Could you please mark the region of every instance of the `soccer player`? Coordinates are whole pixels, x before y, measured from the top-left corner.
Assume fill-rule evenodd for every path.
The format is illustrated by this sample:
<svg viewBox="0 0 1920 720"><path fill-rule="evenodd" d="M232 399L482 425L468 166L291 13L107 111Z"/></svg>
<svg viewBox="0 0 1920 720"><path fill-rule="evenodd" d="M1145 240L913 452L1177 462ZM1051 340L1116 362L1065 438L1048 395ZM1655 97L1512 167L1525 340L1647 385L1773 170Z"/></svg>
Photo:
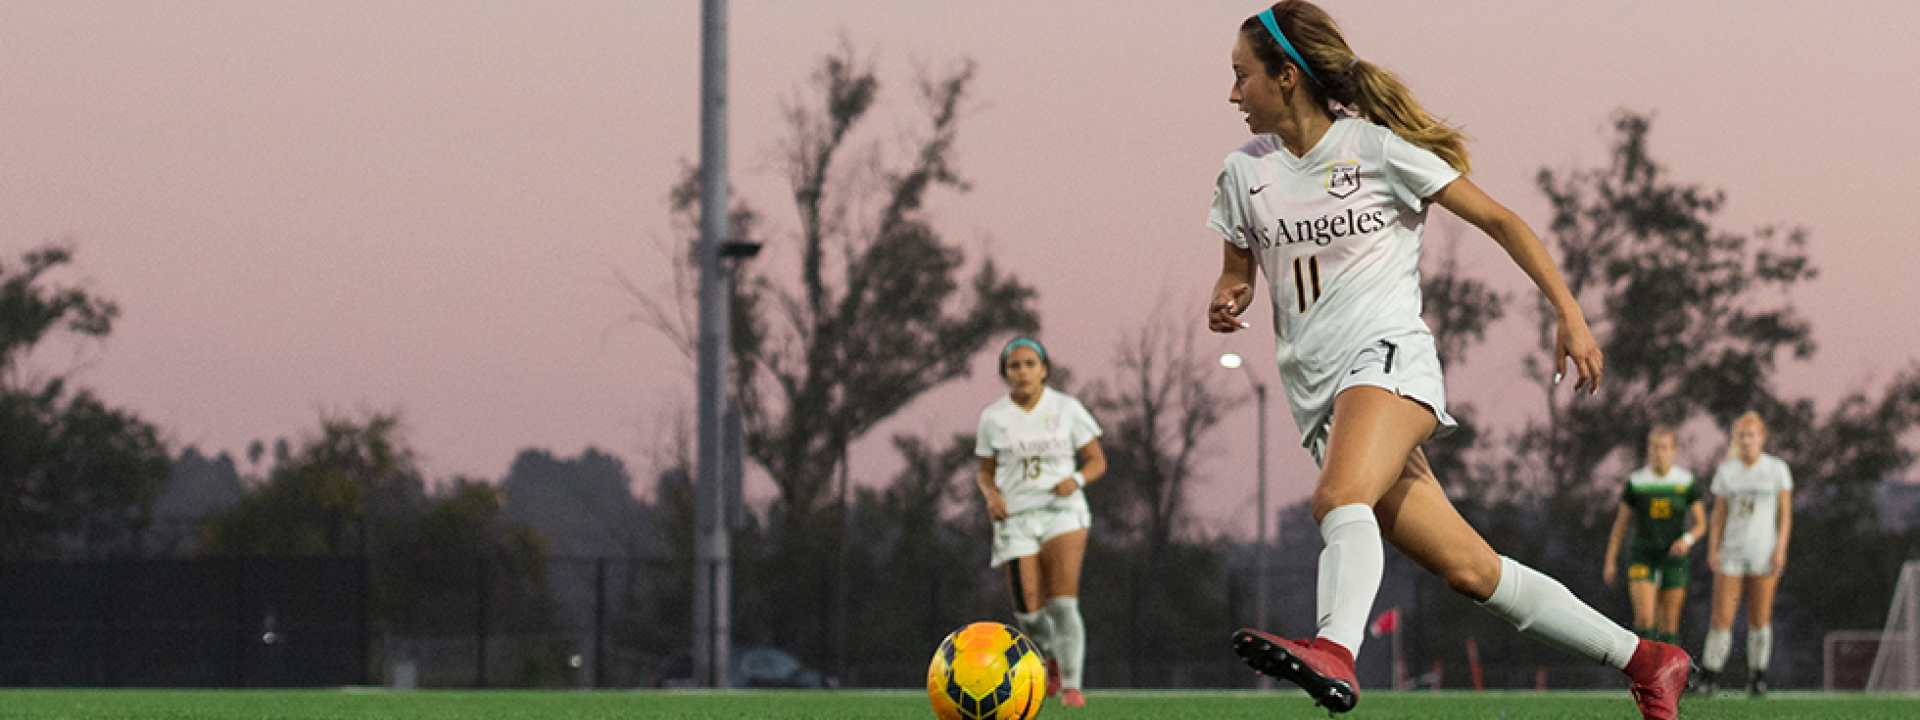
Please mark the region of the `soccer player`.
<svg viewBox="0 0 1920 720"><path fill-rule="evenodd" d="M1098 442L1101 429L1080 401L1046 386L1051 366L1045 349L1033 339L1015 338L1001 352L1000 370L1010 392L981 411L977 434L978 484L993 524L991 567L1005 567L1019 629L1033 639L1048 657L1048 694L1059 692L1063 706L1085 706L1082 683L1086 631L1078 604L1078 585L1092 516L1083 489L1104 475L1106 464Z"/></svg>
<svg viewBox="0 0 1920 720"><path fill-rule="evenodd" d="M1631 523L1634 535L1628 562L1628 589L1633 611L1633 627L1638 635L1678 646L1678 627L1689 581L1690 551L1707 529L1701 488L1690 471L1672 466L1677 447L1677 434L1670 426L1656 426L1648 433L1647 466L1634 471L1628 478L1609 539L1603 569L1603 581L1609 586L1616 584L1619 552ZM1691 528L1687 528L1687 517L1692 517Z"/></svg>
<svg viewBox="0 0 1920 720"><path fill-rule="evenodd" d="M1228 98L1243 114L1253 138L1228 155L1217 181L1208 226L1223 238L1224 262L1206 313L1214 332L1240 331L1259 268L1267 278L1279 370L1303 443L1321 467L1311 506L1326 545L1319 559L1316 638L1295 642L1252 629L1235 633L1235 650L1254 670L1298 683L1323 707L1344 713L1358 702L1353 662L1383 571L1383 538L1460 592L1531 636L1625 671L1644 718L1672 719L1689 671L1689 656L1675 646L1640 638L1579 600L1558 581L1496 553L1454 509L1420 449L1422 441L1453 428L1432 335L1421 317L1419 262L1422 231L1430 205L1438 204L1490 235L1548 298L1558 317L1553 359L1556 383L1569 360L1577 374L1575 390L1596 391L1603 360L1582 313L1541 242L1522 220L1467 180L1468 158L1462 133L1434 120L1392 74L1357 57L1327 13L1310 3L1288 0L1246 19L1236 36L1230 60L1235 78Z"/></svg>
<svg viewBox="0 0 1920 720"><path fill-rule="evenodd" d="M1763 451L1767 427L1757 414L1749 411L1734 422L1728 459L1717 468L1711 490L1715 498L1709 533L1708 562L1714 573L1710 627L1704 646L1702 692L1714 693L1731 648L1733 623L1744 591L1747 598L1749 694L1762 697L1768 689L1764 677L1772 649L1771 610L1780 573L1784 570L1792 521L1792 475L1785 461Z"/></svg>

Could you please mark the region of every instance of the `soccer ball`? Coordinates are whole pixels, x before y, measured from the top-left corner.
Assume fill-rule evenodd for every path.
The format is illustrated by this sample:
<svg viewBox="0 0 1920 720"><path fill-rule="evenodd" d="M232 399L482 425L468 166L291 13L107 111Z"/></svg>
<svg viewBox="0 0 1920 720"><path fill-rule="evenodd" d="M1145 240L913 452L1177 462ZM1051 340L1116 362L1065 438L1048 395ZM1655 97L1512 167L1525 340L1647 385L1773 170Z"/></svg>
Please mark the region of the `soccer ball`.
<svg viewBox="0 0 1920 720"><path fill-rule="evenodd" d="M977 622L957 630L945 638L932 658L928 674L928 694L936 716L941 720L1031 720L1037 716L1046 691L1045 663L1033 641L1014 628L996 622Z"/></svg>

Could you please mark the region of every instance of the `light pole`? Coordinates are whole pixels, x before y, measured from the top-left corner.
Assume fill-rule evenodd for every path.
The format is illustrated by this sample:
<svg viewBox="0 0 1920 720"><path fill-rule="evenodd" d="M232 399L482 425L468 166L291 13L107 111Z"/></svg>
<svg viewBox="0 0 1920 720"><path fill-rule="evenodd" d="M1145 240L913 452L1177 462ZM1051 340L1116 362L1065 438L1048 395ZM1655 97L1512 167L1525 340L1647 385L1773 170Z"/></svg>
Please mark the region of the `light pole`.
<svg viewBox="0 0 1920 720"><path fill-rule="evenodd" d="M1267 552L1268 548L1267 455L1268 440L1267 419L1267 387L1248 370L1244 375L1255 392L1257 411L1257 479L1256 502L1257 507L1256 542L1254 556L1255 628L1265 631L1269 629L1267 620L1268 604ZM1235 353L1226 353L1220 356L1220 365L1230 370L1242 369L1243 358ZM1272 687L1270 678L1262 675L1259 682L1261 688Z"/></svg>
<svg viewBox="0 0 1920 720"><path fill-rule="evenodd" d="M724 414L727 406L725 372L730 350L730 280L723 247L729 237L726 113L726 0L703 0L701 16L701 206L697 393L696 528L693 606L693 644L691 655L697 685L726 688L730 676L731 552L727 523L724 442Z"/></svg>

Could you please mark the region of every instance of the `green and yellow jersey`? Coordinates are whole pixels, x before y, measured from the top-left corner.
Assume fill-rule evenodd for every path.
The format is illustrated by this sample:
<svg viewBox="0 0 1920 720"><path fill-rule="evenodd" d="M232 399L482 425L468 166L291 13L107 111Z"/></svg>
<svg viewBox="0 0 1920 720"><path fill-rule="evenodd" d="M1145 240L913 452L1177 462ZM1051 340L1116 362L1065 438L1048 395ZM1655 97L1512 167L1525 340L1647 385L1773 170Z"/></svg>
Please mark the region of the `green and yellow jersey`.
<svg viewBox="0 0 1920 720"><path fill-rule="evenodd" d="M1644 553L1656 556L1665 555L1674 541L1686 530L1687 516L1692 505L1703 498L1703 490L1689 470L1671 467L1665 476L1656 476L1651 469L1642 467L1630 475L1620 502L1632 508L1633 526L1632 550L1637 555Z"/></svg>

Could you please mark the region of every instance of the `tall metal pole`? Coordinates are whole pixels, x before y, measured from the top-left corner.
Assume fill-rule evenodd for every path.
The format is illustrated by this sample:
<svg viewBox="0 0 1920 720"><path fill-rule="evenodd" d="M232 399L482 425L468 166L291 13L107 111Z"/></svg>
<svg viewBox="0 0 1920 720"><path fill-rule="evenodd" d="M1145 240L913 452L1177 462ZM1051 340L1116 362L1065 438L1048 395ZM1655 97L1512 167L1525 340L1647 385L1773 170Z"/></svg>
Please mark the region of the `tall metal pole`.
<svg viewBox="0 0 1920 720"><path fill-rule="evenodd" d="M851 544L854 526L849 488L849 459L844 445L841 449L840 476L841 532L836 567L836 588L833 624L837 633L834 647L835 675L843 684L851 681L848 670L850 623L849 605L851 580L850 576Z"/></svg>
<svg viewBox="0 0 1920 720"><path fill-rule="evenodd" d="M730 552L723 467L723 419L726 403L725 373L729 354L730 306L720 248L729 236L726 101L726 0L702 0L701 197L698 364L698 430L696 472L696 522L693 643L692 656L697 684L712 687L728 686L730 645Z"/></svg>
<svg viewBox="0 0 1920 720"><path fill-rule="evenodd" d="M1268 622L1268 588L1269 582L1267 570L1268 540L1268 525L1267 470L1268 466L1267 385L1256 381L1254 385L1258 415L1257 430L1259 435L1257 449L1257 538L1255 554L1255 627L1263 631L1271 631ZM1269 689L1273 687L1272 679L1263 673L1258 680L1258 688Z"/></svg>
<svg viewBox="0 0 1920 720"><path fill-rule="evenodd" d="M1267 599L1268 500L1267 495L1267 387L1262 383L1255 383L1258 416L1257 429L1259 435L1257 469L1257 506L1258 512L1255 563L1255 619L1256 627L1264 630L1268 628L1267 621L1268 604Z"/></svg>

